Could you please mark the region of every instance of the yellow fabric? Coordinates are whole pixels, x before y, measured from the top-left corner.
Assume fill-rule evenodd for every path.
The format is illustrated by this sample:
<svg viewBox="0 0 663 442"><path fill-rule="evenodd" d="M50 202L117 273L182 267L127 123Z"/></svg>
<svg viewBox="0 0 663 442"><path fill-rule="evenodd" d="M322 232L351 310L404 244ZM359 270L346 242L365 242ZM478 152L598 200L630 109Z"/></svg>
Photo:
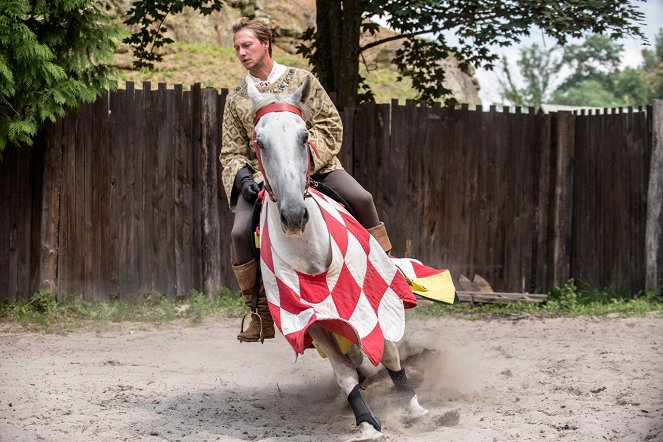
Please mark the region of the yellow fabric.
<svg viewBox="0 0 663 442"><path fill-rule="evenodd" d="M341 335L334 334L337 341L340 349L343 354L347 354L352 344L353 343ZM327 356L323 350L318 345L314 340L313 342L314 346L322 358L327 358Z"/></svg>
<svg viewBox="0 0 663 442"><path fill-rule="evenodd" d="M424 298L449 304L453 304L454 302L456 291L449 271L445 271L431 276L408 280L410 287L414 293Z"/></svg>

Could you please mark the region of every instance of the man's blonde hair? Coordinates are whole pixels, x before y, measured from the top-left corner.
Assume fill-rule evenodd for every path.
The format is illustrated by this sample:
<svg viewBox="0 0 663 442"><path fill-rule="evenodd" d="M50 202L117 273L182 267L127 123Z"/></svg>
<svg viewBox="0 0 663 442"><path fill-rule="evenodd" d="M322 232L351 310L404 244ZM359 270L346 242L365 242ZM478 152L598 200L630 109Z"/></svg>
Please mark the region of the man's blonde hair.
<svg viewBox="0 0 663 442"><path fill-rule="evenodd" d="M268 26L256 20L252 20L246 17L243 17L233 22L232 27L233 35L243 29L248 29L252 31L260 42L267 41L269 44L268 49L270 57L272 56L272 33Z"/></svg>

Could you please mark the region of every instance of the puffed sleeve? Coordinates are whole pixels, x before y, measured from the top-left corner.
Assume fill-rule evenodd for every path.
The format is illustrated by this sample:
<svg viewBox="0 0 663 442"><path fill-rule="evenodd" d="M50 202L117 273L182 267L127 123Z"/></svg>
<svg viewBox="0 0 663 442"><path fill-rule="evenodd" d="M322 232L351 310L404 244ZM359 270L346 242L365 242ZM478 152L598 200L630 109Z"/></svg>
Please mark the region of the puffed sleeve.
<svg viewBox="0 0 663 442"><path fill-rule="evenodd" d="M308 99L306 103L312 111L312 116L308 119L307 124L309 131L309 137L315 146L319 156L313 155L313 168L312 173L316 173L322 168L332 162L341 148L343 136L343 130L341 118L336 108L328 95L320 83L313 75L309 73L309 77L311 80L311 91Z"/></svg>
<svg viewBox="0 0 663 442"><path fill-rule="evenodd" d="M222 176L222 184L227 196L230 208L234 210L237 201L238 193L234 186L234 179L238 171L247 165L251 165L251 153L248 136L240 118L238 117L235 102L229 97L224 110L222 125L222 144L219 159L223 167Z"/></svg>

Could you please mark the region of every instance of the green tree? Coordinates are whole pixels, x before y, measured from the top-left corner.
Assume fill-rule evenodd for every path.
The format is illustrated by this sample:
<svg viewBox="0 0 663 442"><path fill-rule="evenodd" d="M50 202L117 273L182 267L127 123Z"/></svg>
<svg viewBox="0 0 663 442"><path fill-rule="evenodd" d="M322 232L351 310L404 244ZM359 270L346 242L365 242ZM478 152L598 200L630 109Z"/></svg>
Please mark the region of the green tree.
<svg viewBox="0 0 663 442"><path fill-rule="evenodd" d="M608 36L596 34L588 37L582 42L578 44L572 44L565 47L562 59L564 64L569 67L572 73L557 89L561 91L575 87L587 80L594 80L603 83L609 90L615 73L619 71L623 49L623 45L617 43L609 38Z"/></svg>
<svg viewBox="0 0 663 442"><path fill-rule="evenodd" d="M500 94L503 99L517 106L528 106L539 108L543 102L548 99L553 87L552 82L558 75L563 64L558 48L541 48L537 43L519 49L519 57L516 63L523 78L522 87L516 81L506 58L502 58L501 65L503 76L500 80Z"/></svg>
<svg viewBox="0 0 663 442"><path fill-rule="evenodd" d="M644 61L644 69L647 70L655 69L656 68L663 64L663 29L659 29L659 31L655 37L654 48L650 49L646 48L642 50L642 53Z"/></svg>
<svg viewBox="0 0 663 442"><path fill-rule="evenodd" d="M655 38L653 49L643 49L642 53L644 60L643 68L644 70L643 76L644 75L647 83L651 98L663 98L663 29L660 29Z"/></svg>
<svg viewBox="0 0 663 442"><path fill-rule="evenodd" d="M112 25L101 3L90 0L52 0L48 2L33 0L0 1L0 152L10 145L32 144L33 137L45 122L52 121L83 101L92 101L109 86L114 68L108 63L112 56L121 31Z"/></svg>
<svg viewBox="0 0 663 442"><path fill-rule="evenodd" d="M123 41L133 47L133 51L135 58L134 67L138 69L144 68L153 69L155 64L163 60L163 56L155 50L173 42L171 38L166 36L167 28L162 24L167 16L181 13L185 7L194 9L203 15L208 15L215 11L220 11L224 3L220 0L136 0L128 11L125 23L136 27L135 31ZM238 2L230 2L233 4Z"/></svg>
<svg viewBox="0 0 663 442"><path fill-rule="evenodd" d="M555 91L552 96L552 101L557 104L581 106L612 107L639 105L647 104L651 96L643 70L634 68L620 69L621 57L623 46L605 36L593 35L578 44L570 45L564 48L563 63L571 73Z"/></svg>
<svg viewBox="0 0 663 442"><path fill-rule="evenodd" d="M577 106L614 107L646 104L652 96L645 71L641 68L632 68L620 69L621 55L624 47L606 36L592 35L580 43L546 49L534 45L521 49L517 65L523 79L522 86L518 86L513 80L513 74L504 59L502 68L505 79L501 80L501 97L512 104L539 107L542 102ZM558 78L562 72L570 72L551 93L552 80Z"/></svg>
<svg viewBox="0 0 663 442"><path fill-rule="evenodd" d="M539 0L428 0L317 0L316 28L307 30L303 36L305 43L300 46L300 52L310 59L322 84L327 90L337 92L339 106L352 106L358 103L357 92L361 82L359 63L362 52L372 47L398 39L403 40L403 48L397 52L393 61L402 76L409 77L422 99L431 100L446 96L450 91L443 87L444 69L438 61L454 56L461 60L460 67L467 71L470 66L492 68L498 59L494 47L515 45L537 28L560 44L564 44L569 37L580 37L587 33L602 33L618 38L628 35L642 35L638 24L642 22L643 14L636 6L637 1L607 0L562 0L554 2L543 2ZM375 35L376 25L368 21L375 16L383 18L398 35L361 44L361 35ZM433 34L433 39L419 38L424 34ZM455 35L454 41L446 37L451 33Z"/></svg>

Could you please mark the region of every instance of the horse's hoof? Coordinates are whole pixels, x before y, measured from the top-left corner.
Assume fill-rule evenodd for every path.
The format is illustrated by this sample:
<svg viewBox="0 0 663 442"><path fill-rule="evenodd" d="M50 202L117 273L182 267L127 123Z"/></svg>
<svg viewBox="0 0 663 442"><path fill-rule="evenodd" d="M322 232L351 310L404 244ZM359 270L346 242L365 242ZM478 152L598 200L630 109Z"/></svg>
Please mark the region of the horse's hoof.
<svg viewBox="0 0 663 442"><path fill-rule="evenodd" d="M366 422L362 422L359 426L361 433L359 437L351 439L347 442L353 442L376 441L384 441L385 439L384 435L379 431L375 429L372 425Z"/></svg>
<svg viewBox="0 0 663 442"><path fill-rule="evenodd" d="M424 417L429 415L429 411L424 408L420 405L416 396L416 395L408 402L408 418L412 420L418 420Z"/></svg>

